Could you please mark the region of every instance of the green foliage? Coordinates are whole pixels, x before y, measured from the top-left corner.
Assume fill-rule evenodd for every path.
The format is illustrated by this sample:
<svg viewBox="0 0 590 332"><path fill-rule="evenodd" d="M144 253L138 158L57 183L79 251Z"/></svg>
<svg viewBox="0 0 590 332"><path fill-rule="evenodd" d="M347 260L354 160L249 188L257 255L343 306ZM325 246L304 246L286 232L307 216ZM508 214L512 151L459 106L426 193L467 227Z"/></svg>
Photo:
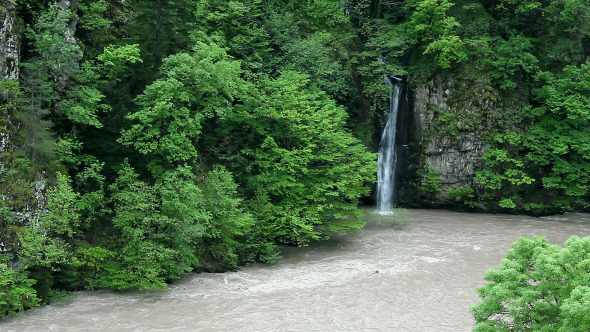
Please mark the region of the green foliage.
<svg viewBox="0 0 590 332"><path fill-rule="evenodd" d="M419 40L433 40L440 36L445 34L459 25L455 18L448 15L448 11L454 4L447 0L412 0L407 2L407 6L413 9L411 16L410 24L413 28L412 34Z"/></svg>
<svg viewBox="0 0 590 332"><path fill-rule="evenodd" d="M57 183L55 187L49 188L47 192L47 212L43 214L38 222L28 225L20 235L21 248L19 252L19 256L24 262L28 266L42 267L57 271L61 270L62 266L71 264L73 255L71 246L71 242L74 237L80 223L80 217L79 212L76 206L76 202L79 197L71 188L71 180L65 175L58 173Z"/></svg>
<svg viewBox="0 0 590 332"><path fill-rule="evenodd" d="M200 1L190 0L132 0L123 2L128 4L132 8L126 9L132 13L124 16L133 18L126 25L121 39L127 37L131 44L139 44L143 62L134 68L135 75L129 80L133 84L138 84L141 89L153 81L160 68L163 59L176 53L189 51L193 41L193 32L201 21L197 15L197 6Z"/></svg>
<svg viewBox="0 0 590 332"><path fill-rule="evenodd" d="M68 117L72 122L99 128L103 126L98 119L99 113L111 110L111 106L105 103L105 96L101 90L103 84L108 82L112 84L120 80L128 69L130 64L141 62L138 45L128 45L117 47L110 44L97 59L99 63L98 65L92 61L88 61L83 64L82 69L71 75L80 83L70 90L67 95L67 99L61 101L60 108Z"/></svg>
<svg viewBox="0 0 590 332"><path fill-rule="evenodd" d="M139 45L137 44L120 46L110 45L104 48L104 52L96 58L101 62L105 72L106 77L112 80L120 79L122 73L128 70L128 64L133 64L138 62L142 62L140 55Z"/></svg>
<svg viewBox="0 0 590 332"><path fill-rule="evenodd" d="M21 270L17 271L12 269L5 264L4 261L0 261L0 318L26 309L34 306L39 305L39 300L36 295L36 291L32 287L36 281L27 277L25 272Z"/></svg>
<svg viewBox="0 0 590 332"><path fill-rule="evenodd" d="M590 64L586 63L579 67L571 66L566 67L561 75L557 76L544 72L537 77L545 83L536 93L537 99L542 103L539 107L532 109L529 116L537 121L532 125L524 144L528 149L527 159L540 166L550 168L543 175L541 179L545 188L555 190L566 199L556 199L556 204L566 209L572 207L572 199L584 206L590 204L588 199L590 192L590 180L587 176L590 172L590 143L588 139L590 132Z"/></svg>
<svg viewBox="0 0 590 332"><path fill-rule="evenodd" d="M516 205L513 201L513 200L509 198L504 198L506 199L502 199L498 204L500 207L505 208L515 208L516 206Z"/></svg>
<svg viewBox="0 0 590 332"><path fill-rule="evenodd" d="M327 33L315 33L309 38L289 42L285 47L286 49L285 56L280 59L282 66L281 70L297 71L309 75L311 81L335 100L345 101L346 98L352 98L352 88L349 83L352 78L352 73L338 61L334 61L334 46L330 44L334 36Z"/></svg>
<svg viewBox="0 0 590 332"><path fill-rule="evenodd" d="M429 167L424 170L424 169L419 172L419 176L421 180L421 183L417 184L418 190L421 194L429 195L430 194L435 194L441 191L441 185L439 179L439 177L442 172L433 169Z"/></svg>
<svg viewBox="0 0 590 332"><path fill-rule="evenodd" d="M194 176L184 168L167 172L156 185L152 186L140 180L132 168L127 163L120 172L117 181L110 187L114 209L113 226L120 235L115 241L119 255L110 267L109 286L115 289L126 289L136 287L143 290L162 289L166 286L166 281L176 279L191 271L198 263L193 247L204 228L198 223L202 218L202 195L198 187L194 185Z"/></svg>
<svg viewBox="0 0 590 332"><path fill-rule="evenodd" d="M121 273L121 270L116 269L117 265L113 263L116 259L116 254L115 252L99 246L82 245L76 248L74 260L73 264L76 268L76 281L86 289L91 290L112 287L113 279L112 275L115 274Z"/></svg>
<svg viewBox="0 0 590 332"><path fill-rule="evenodd" d="M446 0L414 0L406 2L406 6L412 9L412 13L406 26L412 39L425 45L424 54L436 54L435 60L436 64L442 68L450 68L453 62L460 62L466 60L467 56L464 50L464 42L455 32L456 28L460 26L459 22L452 16L449 15L449 11L454 4Z"/></svg>
<svg viewBox="0 0 590 332"><path fill-rule="evenodd" d="M161 289L170 281L195 270L224 271L245 263L278 259L277 242L304 244L310 240L357 229L362 225L356 205L360 196L368 194L375 167L374 157L349 133L346 112L359 115L357 93L363 86L353 73L359 41L339 1L296 2L161 0L81 0L64 9L48 1L18 1L18 13L28 26L21 39L21 79L0 81L0 127L10 138L0 160L0 238L27 269L6 271L7 279L34 280L20 284L35 290L39 301L47 302L73 289ZM23 297L12 305L18 310L37 302ZM46 202L39 194L47 185Z"/></svg>
<svg viewBox="0 0 590 332"><path fill-rule="evenodd" d="M496 54L496 58L490 59L490 64L493 68L489 75L496 81L500 88L505 90L516 88L519 81L526 75L532 75L537 69L538 60L532 53L533 45L530 38L525 37L521 35L511 35L507 41L501 40L498 44Z"/></svg>
<svg viewBox="0 0 590 332"><path fill-rule="evenodd" d="M112 23L105 15L109 8L109 1L82 1L79 6L83 13L80 19L80 23L83 27L83 29L93 31L102 31L105 38L104 33ZM106 35L108 36L108 32Z"/></svg>
<svg viewBox="0 0 590 332"><path fill-rule="evenodd" d="M509 157L507 150L497 149L490 149L484 156L484 160L490 169L503 165L503 174L494 173L490 170L485 170L479 172L475 179L478 183L483 184L490 189L498 189L505 188L507 184L516 185L531 184L536 180L528 176L524 170L524 163L520 160Z"/></svg>
<svg viewBox="0 0 590 332"><path fill-rule="evenodd" d="M44 301L72 289L157 289L193 270L223 271L248 262L276 260L278 242L302 245L337 232L353 231L363 225L356 205L374 182L375 159L347 129L352 128L370 146L388 98L384 75L406 75L411 86L436 78L453 82L448 112L435 112L435 134L448 138L487 127L481 135L491 146L476 180L486 188L482 195L466 186L448 191L452 200L471 207L484 202L500 208L541 214L589 207L588 127L590 4L585 0L518 1L440 0L383 1L139 0L79 0L79 8L61 9L52 1L17 1L18 14L28 28L20 33L21 79L0 81L0 128L6 136L0 158L0 238L26 266L26 270L4 270L6 280L33 279L37 297ZM440 192L439 174L428 168L406 178L422 178L413 186L423 198ZM573 291L563 310L579 319L587 297L584 289ZM35 194L47 184L47 212L35 213L45 200ZM472 94L471 81L484 89L486 96L464 97ZM474 116L475 109L497 110ZM36 300L22 298L23 308Z"/></svg>
<svg viewBox="0 0 590 332"><path fill-rule="evenodd" d="M438 131L442 136L451 137L459 137L459 129L457 125L458 120L456 115L454 113L443 110L431 104L427 106L431 109L433 109L436 115L436 120L434 124L434 130Z"/></svg>
<svg viewBox="0 0 590 332"><path fill-rule="evenodd" d="M243 243L247 237L253 235L252 230L255 220L251 214L244 209L242 200L238 195L238 186L234 181L231 173L220 166L216 166L212 171L208 172L202 187L207 218L204 222L204 228L201 244L197 250L203 263L209 265L206 269L218 271L236 268L240 261L249 260L247 254L258 251L247 247L253 244Z"/></svg>
<svg viewBox="0 0 590 332"><path fill-rule="evenodd" d="M113 219L114 227L122 234L119 239L121 248L111 275L110 286L115 289L124 289L135 287L142 289L161 289L165 287L165 277L167 261L172 261L175 252L158 242L155 238L166 224L160 221L158 208L154 189L143 182L139 181L137 176L127 164L121 171L117 180L110 189L114 192L112 197L115 215Z"/></svg>
<svg viewBox="0 0 590 332"><path fill-rule="evenodd" d="M69 25L71 11L60 9L56 4L52 4L41 14L33 27L28 27L27 36L34 46L34 56L28 61L23 62L24 87L29 97L22 120L25 124L27 129L32 130L29 134L31 141L53 142L47 137L50 123L46 118L53 111L66 116L75 122L80 121L86 124L97 125L96 120L86 107L77 107L67 102L61 108L59 102L70 90L69 78L80 71L79 62L82 58L82 51L79 45L74 40ZM94 94L80 87L73 87L86 97L97 98ZM51 150L50 146L44 150Z"/></svg>
<svg viewBox="0 0 590 332"><path fill-rule="evenodd" d="M14 215L18 212L37 206L38 202L34 194L35 183L38 179L37 172L45 167L42 163L51 161L51 139L44 122L35 122L36 117L29 117L22 107L25 102L23 90L17 80L9 79L0 80L0 127L2 132L0 156L0 196L2 200L1 206L4 212L0 214L0 237L7 247L18 247L18 240L16 234L22 224ZM49 142L42 140L49 138Z"/></svg>
<svg viewBox="0 0 590 332"><path fill-rule="evenodd" d="M346 117L345 112L317 88L308 85L308 79L303 75L293 72L286 72L277 79L261 81L259 91L252 95L240 109L229 117L230 122L223 125L224 133L241 139L235 142L241 146L239 152L249 166L234 171L249 190L254 193L256 200L252 206L253 212L257 217L272 226L272 236L283 242L304 244L310 240L334 233L359 228L362 224L356 207L357 199L368 192L366 184L373 181L375 166L374 155L366 151L343 127ZM357 217L351 220L346 217L350 214Z"/></svg>
<svg viewBox="0 0 590 332"><path fill-rule="evenodd" d="M78 172L74 179L75 185L80 194L79 198L76 203L77 208L80 212L82 226L86 231L97 225L97 221L101 221L110 216L110 209L107 203L108 200L105 186L106 178L102 173L105 163L101 162L90 156L83 156L80 161L79 167L77 168Z"/></svg>
<svg viewBox="0 0 590 332"><path fill-rule="evenodd" d="M37 71L37 75L42 74L51 75L57 79L53 88L53 93L57 92L65 88L66 78L72 73L79 69L79 65L78 61L82 59L82 52L78 44L72 41L72 32L68 26L71 12L68 10L61 10L56 4L52 4L39 17L34 27L29 27L28 34L34 44L36 55L34 62L29 64Z"/></svg>
<svg viewBox="0 0 590 332"><path fill-rule="evenodd" d="M477 207L478 203L475 199L474 190L470 186L466 185L462 186L452 189L448 189L446 192L451 200L464 205L471 208Z"/></svg>
<svg viewBox="0 0 590 332"><path fill-rule="evenodd" d="M74 122L92 126L99 128L102 126L97 117L97 113L101 111L105 111L109 109L108 105L101 104L105 96L97 89L89 86L78 86L71 91L71 99L64 100L61 105L68 118Z"/></svg>
<svg viewBox="0 0 590 332"><path fill-rule="evenodd" d="M128 26L134 15L135 10L131 7L136 1L107 0L80 0L76 14L79 17L76 32L77 36L84 44L84 58L89 59L93 59L103 52L104 48L113 43L118 43L124 38L129 37Z"/></svg>
<svg viewBox="0 0 590 332"><path fill-rule="evenodd" d="M523 190L536 182L535 178L530 176L524 162L519 156L512 157L513 151L508 149L499 149L493 148L484 154L484 162L486 166L483 170L476 172L475 181L488 189L488 193L493 193L490 198L495 202L498 202L499 206L505 208L512 208L516 207L512 199L515 193L522 194ZM498 136L497 140L504 141L511 144L519 144L521 138L513 133L509 132L507 134Z"/></svg>
<svg viewBox="0 0 590 332"><path fill-rule="evenodd" d="M567 66L560 75L543 72L536 76L542 86L534 91L539 106L526 108L524 114L530 122L526 132L508 131L496 137L496 141L502 144L505 148L493 148L483 157L488 167L478 173L475 180L497 193L501 199L517 195L527 203L526 209L543 211L548 206L562 210L570 210L575 208L588 206L590 161L589 163L590 149L587 138L590 134L588 130L588 108L590 104L590 65L584 64L580 66ZM517 207L519 203L506 200L503 207ZM535 196L535 192L541 185L545 194L541 196Z"/></svg>
<svg viewBox="0 0 590 332"><path fill-rule="evenodd" d="M114 192L112 196L115 215L113 219L114 227L121 233L119 254L115 262L110 281L110 287L117 289L124 289L135 287L142 289L161 289L165 287L165 277L167 261L173 261L174 251L164 246L155 239L166 225L165 221L161 223L154 189L145 183L138 180L138 175L126 164L119 174L119 179L109 188Z"/></svg>
<svg viewBox="0 0 590 332"><path fill-rule="evenodd" d="M223 49L214 44L199 43L192 54L182 53L167 58L162 67L163 77L152 84L136 99L141 110L129 115L129 119L137 122L129 129L124 131L121 140L124 144L132 146L142 153L155 156L150 166L154 172L162 172L161 167L171 164L190 163L195 161L198 155L196 145L202 130L203 121L216 115L221 116L230 111L233 101L243 88L243 82L239 76L241 74L240 63L230 58Z"/></svg>
<svg viewBox="0 0 590 332"><path fill-rule="evenodd" d="M170 274L172 278L178 278L189 272L198 264L198 260L194 253L195 251L194 245L203 234L203 222L207 217L207 212L204 208L204 199L201 188L197 184L197 179L190 167L182 166L168 171L159 178L154 187L158 196L161 213L162 231L168 234L161 234L163 243L177 251L176 264L170 268Z"/></svg>
<svg viewBox="0 0 590 332"><path fill-rule="evenodd" d="M587 40L585 40L590 33L590 3L583 0L561 0L557 1L550 1L544 9L544 16L547 20L546 30L548 30L546 35L540 36L543 56L551 65L545 67L550 68L557 66L560 67L564 64L580 63L586 60L587 52Z"/></svg>
<svg viewBox="0 0 590 332"><path fill-rule="evenodd" d="M483 301L471 307L476 321L474 331L583 331L588 329L588 309L590 305L589 289L590 275L588 268L590 264L590 238L573 237L568 240L565 248L549 244L546 238L535 236L531 239L521 238L515 242L498 269L488 271L484 278L489 283L477 289Z"/></svg>
<svg viewBox="0 0 590 332"><path fill-rule="evenodd" d="M57 186L47 189L47 214L43 216L44 231L49 234L73 236L80 223L80 216L76 207L76 202L80 197L71 189L71 180L65 175L61 173L57 173Z"/></svg>
<svg viewBox="0 0 590 332"><path fill-rule="evenodd" d="M9 237L9 233L14 224L14 214L7 206L6 202L6 198L4 195L0 195L0 227L1 231L0 236L7 242L3 245L10 247L13 243L8 241Z"/></svg>
<svg viewBox="0 0 590 332"><path fill-rule="evenodd" d="M435 61L440 68L450 68L453 62L461 62L467 60L467 55L464 49L464 43L459 37L455 35L445 36L430 43L424 52L426 54L436 53Z"/></svg>
<svg viewBox="0 0 590 332"><path fill-rule="evenodd" d="M233 0L229 1L219 0L207 0L203 1L195 1L195 21L199 23L192 35L194 41L213 42L228 48L230 55L240 60L244 60L243 65L249 69L259 70L264 68L264 58L271 49L268 35L264 28L261 20L265 6L271 5L260 0Z"/></svg>

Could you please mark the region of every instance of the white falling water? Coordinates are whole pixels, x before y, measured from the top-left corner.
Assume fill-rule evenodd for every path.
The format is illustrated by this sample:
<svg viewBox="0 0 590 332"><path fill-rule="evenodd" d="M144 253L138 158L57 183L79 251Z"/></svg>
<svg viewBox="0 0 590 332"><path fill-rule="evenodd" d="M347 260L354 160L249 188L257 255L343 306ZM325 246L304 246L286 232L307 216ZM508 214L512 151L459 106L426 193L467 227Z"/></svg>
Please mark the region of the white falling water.
<svg viewBox="0 0 590 332"><path fill-rule="evenodd" d="M377 209L380 214L393 214L395 186L395 172L397 160L396 147L396 138L397 116L398 112L401 87L402 83L400 79L393 77L388 77L386 80L390 88L390 109L387 115L386 124L381 137L378 159L377 190Z"/></svg>

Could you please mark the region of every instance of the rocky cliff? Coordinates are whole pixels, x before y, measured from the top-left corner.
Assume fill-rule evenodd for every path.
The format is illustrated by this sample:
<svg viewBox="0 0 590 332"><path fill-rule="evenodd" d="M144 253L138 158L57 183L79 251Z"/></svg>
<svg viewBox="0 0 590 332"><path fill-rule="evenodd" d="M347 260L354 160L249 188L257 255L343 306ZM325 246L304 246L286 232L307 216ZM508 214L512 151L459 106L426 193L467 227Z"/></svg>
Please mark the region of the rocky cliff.
<svg viewBox="0 0 590 332"><path fill-rule="evenodd" d="M19 75L19 62L20 58L19 51L19 36L16 15L15 3L11 0L0 0L0 22L3 22L0 26L0 80L7 79L18 79Z"/></svg>
<svg viewBox="0 0 590 332"><path fill-rule="evenodd" d="M6 169L8 155L14 151L15 147L10 137L8 128L13 125L14 121L12 114L12 110L7 101L10 97L9 89L5 88L9 80L18 80L20 73L19 69L20 61L20 35L18 31L19 26L17 20L15 3L11 0L0 0L0 101L3 105L0 106L0 180ZM0 253L5 253L10 251L15 239L10 235L8 227L0 227ZM6 226L4 218L8 217L0 215L0 226ZM7 199L4 192L0 192L0 199L4 200ZM0 202L0 208L6 205L5 202Z"/></svg>
<svg viewBox="0 0 590 332"><path fill-rule="evenodd" d="M22 79L20 70L21 60L21 46L24 28L24 23L18 18L16 5L14 0L0 0L0 19L2 23L0 27L0 197L3 201L0 205L0 253L10 253L18 244L15 229L21 226L31 224L37 224L46 208L46 197L47 177L44 164L37 167L23 167L23 162L28 157L23 150L22 133L23 125L19 114L23 113L23 106L19 96L19 83ZM74 34L77 26L77 16L71 14L72 18L69 22L63 38L69 43L77 44ZM76 12L79 0L59 0L55 2L60 10ZM64 85L71 78L56 71L55 81ZM19 176L9 175L16 167L20 167L18 172Z"/></svg>
<svg viewBox="0 0 590 332"><path fill-rule="evenodd" d="M412 84L413 102L410 111L413 117L414 134L411 140L418 143L414 149L412 162L416 173L415 177L419 188L428 188L428 181L436 180L438 187L415 195L419 197L419 205L436 206L455 204L448 192L460 187L467 187L477 190L478 186L474 181L475 173L482 168L482 155L490 148L486 142L489 138L490 129L494 124L495 102L496 98L493 89L476 79L437 76L430 81L423 83Z"/></svg>
<svg viewBox="0 0 590 332"><path fill-rule="evenodd" d="M0 0L0 22L3 22L0 26L0 82L7 79L18 80L20 71L19 70L20 58L19 37L15 4L12 0ZM7 112L4 108L0 108L0 117L3 121L0 124L0 159L2 156L3 152L9 149L10 140L7 134L6 127L9 121ZM2 94L1 98L6 99L5 93L2 89Z"/></svg>

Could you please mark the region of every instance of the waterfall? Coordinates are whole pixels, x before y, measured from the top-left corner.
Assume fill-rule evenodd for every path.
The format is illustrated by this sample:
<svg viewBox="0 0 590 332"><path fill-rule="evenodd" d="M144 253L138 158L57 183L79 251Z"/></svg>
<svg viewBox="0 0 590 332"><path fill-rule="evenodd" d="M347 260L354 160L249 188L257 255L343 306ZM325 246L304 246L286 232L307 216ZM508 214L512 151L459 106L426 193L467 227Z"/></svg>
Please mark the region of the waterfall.
<svg viewBox="0 0 590 332"><path fill-rule="evenodd" d="M402 83L401 79L394 77L387 77L386 80L390 88L390 107L387 115L386 124L381 137L378 159L377 190L377 209L380 214L387 214L393 212L395 189L395 173L397 161L396 144L396 137L397 117L401 92Z"/></svg>

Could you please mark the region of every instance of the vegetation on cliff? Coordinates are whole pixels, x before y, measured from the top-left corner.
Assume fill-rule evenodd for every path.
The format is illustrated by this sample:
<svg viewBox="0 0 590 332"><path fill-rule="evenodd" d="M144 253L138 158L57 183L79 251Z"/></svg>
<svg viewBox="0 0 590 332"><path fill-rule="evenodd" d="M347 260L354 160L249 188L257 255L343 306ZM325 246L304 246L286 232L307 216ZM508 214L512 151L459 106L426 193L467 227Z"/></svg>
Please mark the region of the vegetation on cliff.
<svg viewBox="0 0 590 332"><path fill-rule="evenodd" d="M340 4L331 1L303 3L248 1L117 1L17 1L14 14L25 32L21 36L21 78L2 80L2 127L9 139L3 149L0 171L2 260L0 264L0 316L49 300L60 292L79 289L158 289L194 270L224 271L249 262L274 260L278 255L277 244L305 245L308 241L355 230L363 225L357 205L360 198L369 195L376 168L376 156L351 134L349 121L355 105L350 52L355 34Z"/></svg>
<svg viewBox="0 0 590 332"><path fill-rule="evenodd" d="M590 5L586 0L513 1L383 0L310 1L212 0L60 0L7 0L17 4L14 13L20 32L21 78L0 81L0 124L3 134L0 168L0 239L3 251L0 271L0 316L48 300L58 291L80 289L157 289L193 270L227 271L247 262L272 260L278 256L277 243L300 245L361 227L357 202L369 194L376 170L375 155L370 152L387 98L383 74L406 75L413 84L441 76L466 77L496 98L485 122L458 106L455 114L443 114L444 130L457 133L453 118L472 124L489 123L480 135L492 146L475 181L453 191L454 199L468 207L483 205L541 213L587 208L590 201L590 65ZM417 170L418 192L430 194L438 189L435 170Z"/></svg>

